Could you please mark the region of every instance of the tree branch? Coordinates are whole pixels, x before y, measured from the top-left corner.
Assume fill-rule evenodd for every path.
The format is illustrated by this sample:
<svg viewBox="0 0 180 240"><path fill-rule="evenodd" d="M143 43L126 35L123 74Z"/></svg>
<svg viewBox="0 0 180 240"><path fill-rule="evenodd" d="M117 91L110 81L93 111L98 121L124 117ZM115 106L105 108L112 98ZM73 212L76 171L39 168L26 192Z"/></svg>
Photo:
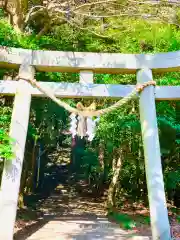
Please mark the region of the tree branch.
<svg viewBox="0 0 180 240"><path fill-rule="evenodd" d="M138 4L142 4L157 5L164 5L162 4L167 5L173 5L180 6L179 0L176 0L172 1L174 0L168 1L154 1L156 0L148 1L138 1L130 0L129 2Z"/></svg>
<svg viewBox="0 0 180 240"><path fill-rule="evenodd" d="M76 27L78 29L84 30L89 32L96 36L101 38L108 39L110 38L110 36L102 35L93 31L93 30L88 29L90 28L85 28L78 25L77 27L77 23L74 21L75 22L70 21L63 17L58 17L64 20L68 23L69 23L69 25L73 26L71 27Z"/></svg>
<svg viewBox="0 0 180 240"><path fill-rule="evenodd" d="M88 3L86 3L75 8L73 11L79 10L81 8L89 6L101 4L106 3L112 2L116 2L116 0L103 0L105 1L100 1Z"/></svg>
<svg viewBox="0 0 180 240"><path fill-rule="evenodd" d="M39 39L40 39L40 37L44 35L46 32L47 34L47 32L49 29L51 25L50 23L46 23L41 31L37 34L36 38Z"/></svg>
<svg viewBox="0 0 180 240"><path fill-rule="evenodd" d="M129 13L121 13L117 14L105 15L94 15L90 13L86 13L76 12L74 13L77 14L85 16L92 19L97 18L101 18L99 19L104 18L119 17L125 16L129 16L138 17L136 16L147 18L151 17L155 17L157 15L146 14L145 13L143 17L143 14L141 14L137 13L137 14L131 12Z"/></svg>
<svg viewBox="0 0 180 240"><path fill-rule="evenodd" d="M34 10L40 8L42 11L42 9L46 9L47 8L41 5L35 5L37 6L33 6L29 11L26 16L25 20L25 24L26 26L30 18L31 17Z"/></svg>

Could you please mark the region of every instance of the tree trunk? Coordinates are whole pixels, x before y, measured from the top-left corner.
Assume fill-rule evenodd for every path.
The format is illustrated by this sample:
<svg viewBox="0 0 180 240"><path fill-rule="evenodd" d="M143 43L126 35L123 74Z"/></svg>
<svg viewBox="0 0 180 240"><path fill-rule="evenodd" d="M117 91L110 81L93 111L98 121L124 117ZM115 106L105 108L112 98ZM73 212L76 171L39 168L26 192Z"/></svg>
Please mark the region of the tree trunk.
<svg viewBox="0 0 180 240"><path fill-rule="evenodd" d="M34 188L35 173L36 169L36 152L37 142L37 138L35 138L32 151L31 166L31 176L30 185L30 189L31 193L33 192Z"/></svg>
<svg viewBox="0 0 180 240"><path fill-rule="evenodd" d="M101 140L98 148L99 150L99 157L98 155L100 165L103 173L104 171L104 145L102 141Z"/></svg>
<svg viewBox="0 0 180 240"><path fill-rule="evenodd" d="M106 176L105 175L106 173L105 168L105 164L104 160L105 150L104 144L101 140L100 142L98 150L99 148L99 154L98 156L99 162L101 169L101 176L99 184L99 187L100 191L103 191L103 185L105 181Z"/></svg>
<svg viewBox="0 0 180 240"><path fill-rule="evenodd" d="M20 192L18 200L18 205L20 208L24 208L24 194L26 183L27 176L28 170L28 165L26 161L24 161L21 180L20 187Z"/></svg>
<svg viewBox="0 0 180 240"><path fill-rule="evenodd" d="M28 0L6 0L4 5L4 9L7 13L9 17L10 24L14 27L16 31L20 32L22 31L24 27L24 23L26 15L28 11Z"/></svg>
<svg viewBox="0 0 180 240"><path fill-rule="evenodd" d="M140 167L141 153L142 153L139 139L138 134L137 136L138 138L136 139L137 143L138 147L139 145L137 152L138 150L138 156L136 158L136 193L135 200L138 201L141 195L140 180L141 171Z"/></svg>
<svg viewBox="0 0 180 240"><path fill-rule="evenodd" d="M116 191L116 187L118 182L120 172L122 164L122 149L119 149L118 152L118 154L114 154L115 156L113 160L112 168L113 172L113 175L112 180L109 186L107 202L107 207L108 209L112 209L113 208L115 204L115 200L114 196ZM118 160L117 158L118 156Z"/></svg>

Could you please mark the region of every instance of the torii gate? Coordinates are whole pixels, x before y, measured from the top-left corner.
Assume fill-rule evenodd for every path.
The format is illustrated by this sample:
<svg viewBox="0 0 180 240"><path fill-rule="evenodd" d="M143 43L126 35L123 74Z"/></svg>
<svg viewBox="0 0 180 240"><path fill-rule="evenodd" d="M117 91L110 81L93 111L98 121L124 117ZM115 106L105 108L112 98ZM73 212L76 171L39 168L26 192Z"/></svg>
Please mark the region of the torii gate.
<svg viewBox="0 0 180 240"><path fill-rule="evenodd" d="M105 97L112 98L121 98L127 96L135 86L131 85L93 84L93 73L124 73L128 74L132 73L137 74L137 83L144 83L153 80L152 72L180 71L180 51L170 53L148 54L124 54L102 53L61 52L57 51L39 51L11 48L6 48L1 50L0 55L0 67L19 68L19 75L23 78L18 81L0 81L0 95L15 95L10 131L10 136L16 140L16 144L14 148L15 158L11 161L6 161L4 168L2 179L0 197L0 239L5 240L13 240L13 231L16 215L18 197L25 147L26 138L28 126L31 101L31 96L40 97L45 97L42 93L22 79L34 79L35 71L80 72L80 83L54 83L40 82L40 86L49 87L53 90L56 97L66 97L70 98L85 97L92 97L101 98ZM158 132L156 115L155 100L180 100L180 86L156 86L158 87L148 86L140 95L139 106L140 104L140 117L144 149L146 173L150 211L152 234L154 240L167 240L171 239L170 227L168 217L165 195L160 153Z"/></svg>

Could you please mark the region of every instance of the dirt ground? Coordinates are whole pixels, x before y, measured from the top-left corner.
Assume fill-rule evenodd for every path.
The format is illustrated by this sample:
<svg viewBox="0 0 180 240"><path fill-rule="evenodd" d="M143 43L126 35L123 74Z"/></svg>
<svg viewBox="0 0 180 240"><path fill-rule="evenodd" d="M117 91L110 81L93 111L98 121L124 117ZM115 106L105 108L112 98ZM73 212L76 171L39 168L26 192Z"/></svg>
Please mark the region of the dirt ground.
<svg viewBox="0 0 180 240"><path fill-rule="evenodd" d="M106 240L110 239L113 240L117 239L126 240L124 239L133 240L147 240L151 239L151 232L149 224L143 224L135 227L130 230L126 230L121 227L121 225L109 220L106 215L103 201L99 199L95 199L88 197L83 197L74 192L69 186L59 185L53 193L44 201L40 203L36 210L33 210L28 213L24 209L24 216L28 215L29 219L25 220L25 216L16 221L16 225L14 233L14 240L25 240L23 239L32 240L74 240L72 239L83 240L97 239ZM172 215L171 217L172 233L176 240L180 240L180 226ZM132 217L136 215L138 210L132 212L127 206L121 211L127 214L131 212ZM147 209L140 210L139 214L145 215L149 214Z"/></svg>

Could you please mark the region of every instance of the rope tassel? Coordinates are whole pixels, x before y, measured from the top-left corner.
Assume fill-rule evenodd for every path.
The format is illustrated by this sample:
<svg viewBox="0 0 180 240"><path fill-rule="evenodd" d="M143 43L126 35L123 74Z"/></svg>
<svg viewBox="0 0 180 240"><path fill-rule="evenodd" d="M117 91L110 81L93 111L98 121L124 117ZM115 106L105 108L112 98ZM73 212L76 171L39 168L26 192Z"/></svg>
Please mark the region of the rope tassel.
<svg viewBox="0 0 180 240"><path fill-rule="evenodd" d="M89 142L90 141L92 141L95 135L95 132L96 128L95 130L97 122L101 119L99 118L98 118L94 120L90 117L88 117L87 120L87 132L86 133L88 137Z"/></svg>
<svg viewBox="0 0 180 240"><path fill-rule="evenodd" d="M70 131L74 139L74 137L75 137L77 133L76 128L77 130L77 121L76 116L73 112L70 116L71 121L70 124Z"/></svg>
<svg viewBox="0 0 180 240"><path fill-rule="evenodd" d="M95 130L97 122L101 119L99 118L98 118L94 120L90 117L85 118L85 117L79 115L71 114L70 117L71 121L70 126L70 131L73 137L78 136L82 139L82 138L87 136L89 141L92 141L94 139L95 135Z"/></svg>
<svg viewBox="0 0 180 240"><path fill-rule="evenodd" d="M87 126L86 118L82 116L79 115L78 118L77 133L77 135L81 137L81 139L86 136L86 132Z"/></svg>

